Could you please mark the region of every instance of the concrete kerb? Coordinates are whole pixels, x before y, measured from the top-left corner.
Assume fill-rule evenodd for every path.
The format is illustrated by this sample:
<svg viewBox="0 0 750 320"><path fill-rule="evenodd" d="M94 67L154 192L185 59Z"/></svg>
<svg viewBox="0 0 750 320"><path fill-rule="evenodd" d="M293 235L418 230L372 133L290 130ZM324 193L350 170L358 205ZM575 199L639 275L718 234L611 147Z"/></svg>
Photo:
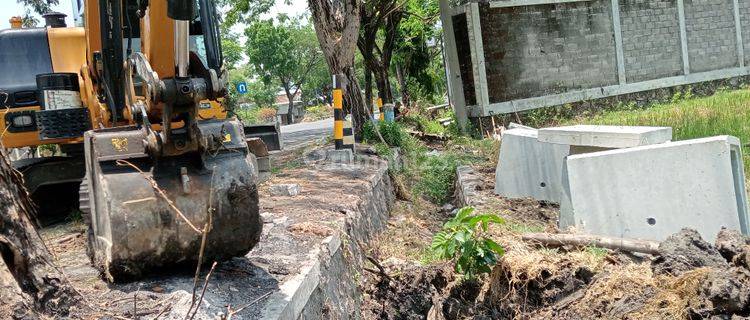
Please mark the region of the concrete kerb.
<svg viewBox="0 0 750 320"><path fill-rule="evenodd" d="M481 177L475 174L474 170L469 166L463 165L457 167L456 171L457 175L455 185L455 199L457 207L470 206L475 206L481 202L476 192L477 188L481 182Z"/></svg>
<svg viewBox="0 0 750 320"><path fill-rule="evenodd" d="M369 180L369 190L358 204L355 212L347 211L345 230L339 230L321 242L322 249L316 249L310 252L308 260L302 263L300 273L280 286L280 291L271 295L265 303L260 319L318 319L323 318L325 303L326 315L338 318L357 318L358 308L343 300L359 294L356 281L347 282L345 278L350 277L352 272L361 273L364 254L359 246L367 242L376 234L387 227L387 219L392 202L395 198L388 173L388 165L371 157L358 156L359 161L352 164L324 163L329 169L340 170L355 170L362 165L374 165L378 161L377 172ZM401 162L397 154L389 162ZM332 305L331 301L339 301ZM353 306L356 310L350 310Z"/></svg>

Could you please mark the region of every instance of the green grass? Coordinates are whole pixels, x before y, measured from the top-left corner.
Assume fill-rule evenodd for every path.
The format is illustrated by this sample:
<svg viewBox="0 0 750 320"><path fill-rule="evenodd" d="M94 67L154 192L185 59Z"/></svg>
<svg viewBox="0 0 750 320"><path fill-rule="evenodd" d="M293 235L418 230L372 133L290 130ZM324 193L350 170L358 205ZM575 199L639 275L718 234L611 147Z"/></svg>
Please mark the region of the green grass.
<svg viewBox="0 0 750 320"><path fill-rule="evenodd" d="M744 145L750 141L750 89L729 91L719 91L711 96L697 98L691 97L677 97L668 103L656 104L649 108L611 111L588 117L579 117L562 121L566 124L636 125L653 126L669 126L673 128L673 140L681 140L720 135L731 135L739 138ZM744 147L743 152L743 157L746 173L750 167L750 148Z"/></svg>
<svg viewBox="0 0 750 320"><path fill-rule="evenodd" d="M477 140L466 137L452 137L443 147L436 147L440 150L435 152L423 142L405 132L403 123L380 123L378 127L380 133L387 144L383 144L375 131L375 127L371 122L367 122L363 128L362 134L364 142L374 146L376 153L383 157L389 157L391 153L389 147L400 147L404 160L404 167L394 174L402 175L407 187L416 195L436 204L442 204L448 201L453 191L453 186L456 175L456 168L460 165L492 161L494 152L497 148L497 143L493 141Z"/></svg>

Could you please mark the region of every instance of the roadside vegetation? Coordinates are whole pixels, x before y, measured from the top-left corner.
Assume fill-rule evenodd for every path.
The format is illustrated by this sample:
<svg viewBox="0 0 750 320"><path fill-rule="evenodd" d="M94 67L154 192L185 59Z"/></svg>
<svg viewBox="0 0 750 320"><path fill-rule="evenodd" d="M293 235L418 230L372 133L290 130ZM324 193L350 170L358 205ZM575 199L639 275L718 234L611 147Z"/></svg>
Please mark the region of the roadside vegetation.
<svg viewBox="0 0 750 320"><path fill-rule="evenodd" d="M250 124L260 124L264 123L273 122L276 117L276 113L277 109L272 107L250 107L248 108L235 109L234 111L238 118L244 122Z"/></svg>
<svg viewBox="0 0 750 320"><path fill-rule="evenodd" d="M644 109L633 108L603 113L595 116L586 118L579 117L565 122L572 124L634 125L655 126L668 126L673 128L673 140L682 140L721 135L731 135L739 138L741 142L747 144L750 140L750 89L729 91L720 91L711 96L694 98L688 95L678 96L672 102L657 104ZM750 166L750 148L742 148L746 172Z"/></svg>
<svg viewBox="0 0 750 320"><path fill-rule="evenodd" d="M320 104L313 105L308 107L307 105L305 115L303 121L308 122L316 121L334 117L333 116L333 105L325 103Z"/></svg>
<svg viewBox="0 0 750 320"><path fill-rule="evenodd" d="M372 122L365 123L363 134L363 138L366 143L372 144L377 152L382 155L389 156L390 148L399 148L404 158L404 166L396 174L409 183L410 190L414 195L439 205L446 203L451 199L456 173L456 168L460 165L484 163L492 165L499 146L498 142L486 139L480 140L456 134L445 128L438 122L420 114L411 114L403 123L394 123L380 122L377 132ZM425 128L433 128L430 133L438 134L441 139L434 141L423 141L408 132L425 132ZM379 140L382 135L383 141Z"/></svg>

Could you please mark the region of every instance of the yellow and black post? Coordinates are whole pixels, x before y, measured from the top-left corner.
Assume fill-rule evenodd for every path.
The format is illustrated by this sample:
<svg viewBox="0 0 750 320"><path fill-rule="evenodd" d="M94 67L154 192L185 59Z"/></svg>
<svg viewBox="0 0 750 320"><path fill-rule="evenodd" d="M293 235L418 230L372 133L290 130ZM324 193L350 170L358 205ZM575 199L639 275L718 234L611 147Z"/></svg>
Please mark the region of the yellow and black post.
<svg viewBox="0 0 750 320"><path fill-rule="evenodd" d="M377 101L377 105L379 113L379 121L384 121L383 105L383 101L382 98L378 97Z"/></svg>
<svg viewBox="0 0 750 320"><path fill-rule="evenodd" d="M354 152L354 140L351 122L345 120L343 106L343 81L344 77L341 75L333 75L333 99L334 121L334 137L335 149L350 149Z"/></svg>

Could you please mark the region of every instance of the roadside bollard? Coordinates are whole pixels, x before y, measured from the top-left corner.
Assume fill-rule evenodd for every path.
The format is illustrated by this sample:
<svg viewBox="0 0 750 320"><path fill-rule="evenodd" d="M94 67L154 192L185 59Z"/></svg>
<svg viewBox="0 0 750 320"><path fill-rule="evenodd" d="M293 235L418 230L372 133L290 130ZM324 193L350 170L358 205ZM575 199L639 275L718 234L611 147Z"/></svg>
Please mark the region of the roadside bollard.
<svg viewBox="0 0 750 320"><path fill-rule="evenodd" d="M346 149L350 149L354 152L354 145L355 141L354 136L352 124L351 117L346 117L344 122L343 133L343 148Z"/></svg>
<svg viewBox="0 0 750 320"><path fill-rule="evenodd" d="M370 102L372 102L371 107L371 115L370 119L374 125L378 123L380 114L379 109L379 108L377 104L377 99L374 99Z"/></svg>
<svg viewBox="0 0 750 320"><path fill-rule="evenodd" d="M336 150L345 149L350 149L354 152L354 143L353 132L351 122L344 119L343 100L343 76L339 75L333 75L333 100L334 122L334 142Z"/></svg>
<svg viewBox="0 0 750 320"><path fill-rule="evenodd" d="M379 116L379 121L384 121L385 117L383 110L383 102L382 98L379 97L377 100L377 104Z"/></svg>
<svg viewBox="0 0 750 320"><path fill-rule="evenodd" d="M384 109L385 117L385 122L394 122L395 120L395 118L394 105L389 103L390 104L385 104Z"/></svg>

